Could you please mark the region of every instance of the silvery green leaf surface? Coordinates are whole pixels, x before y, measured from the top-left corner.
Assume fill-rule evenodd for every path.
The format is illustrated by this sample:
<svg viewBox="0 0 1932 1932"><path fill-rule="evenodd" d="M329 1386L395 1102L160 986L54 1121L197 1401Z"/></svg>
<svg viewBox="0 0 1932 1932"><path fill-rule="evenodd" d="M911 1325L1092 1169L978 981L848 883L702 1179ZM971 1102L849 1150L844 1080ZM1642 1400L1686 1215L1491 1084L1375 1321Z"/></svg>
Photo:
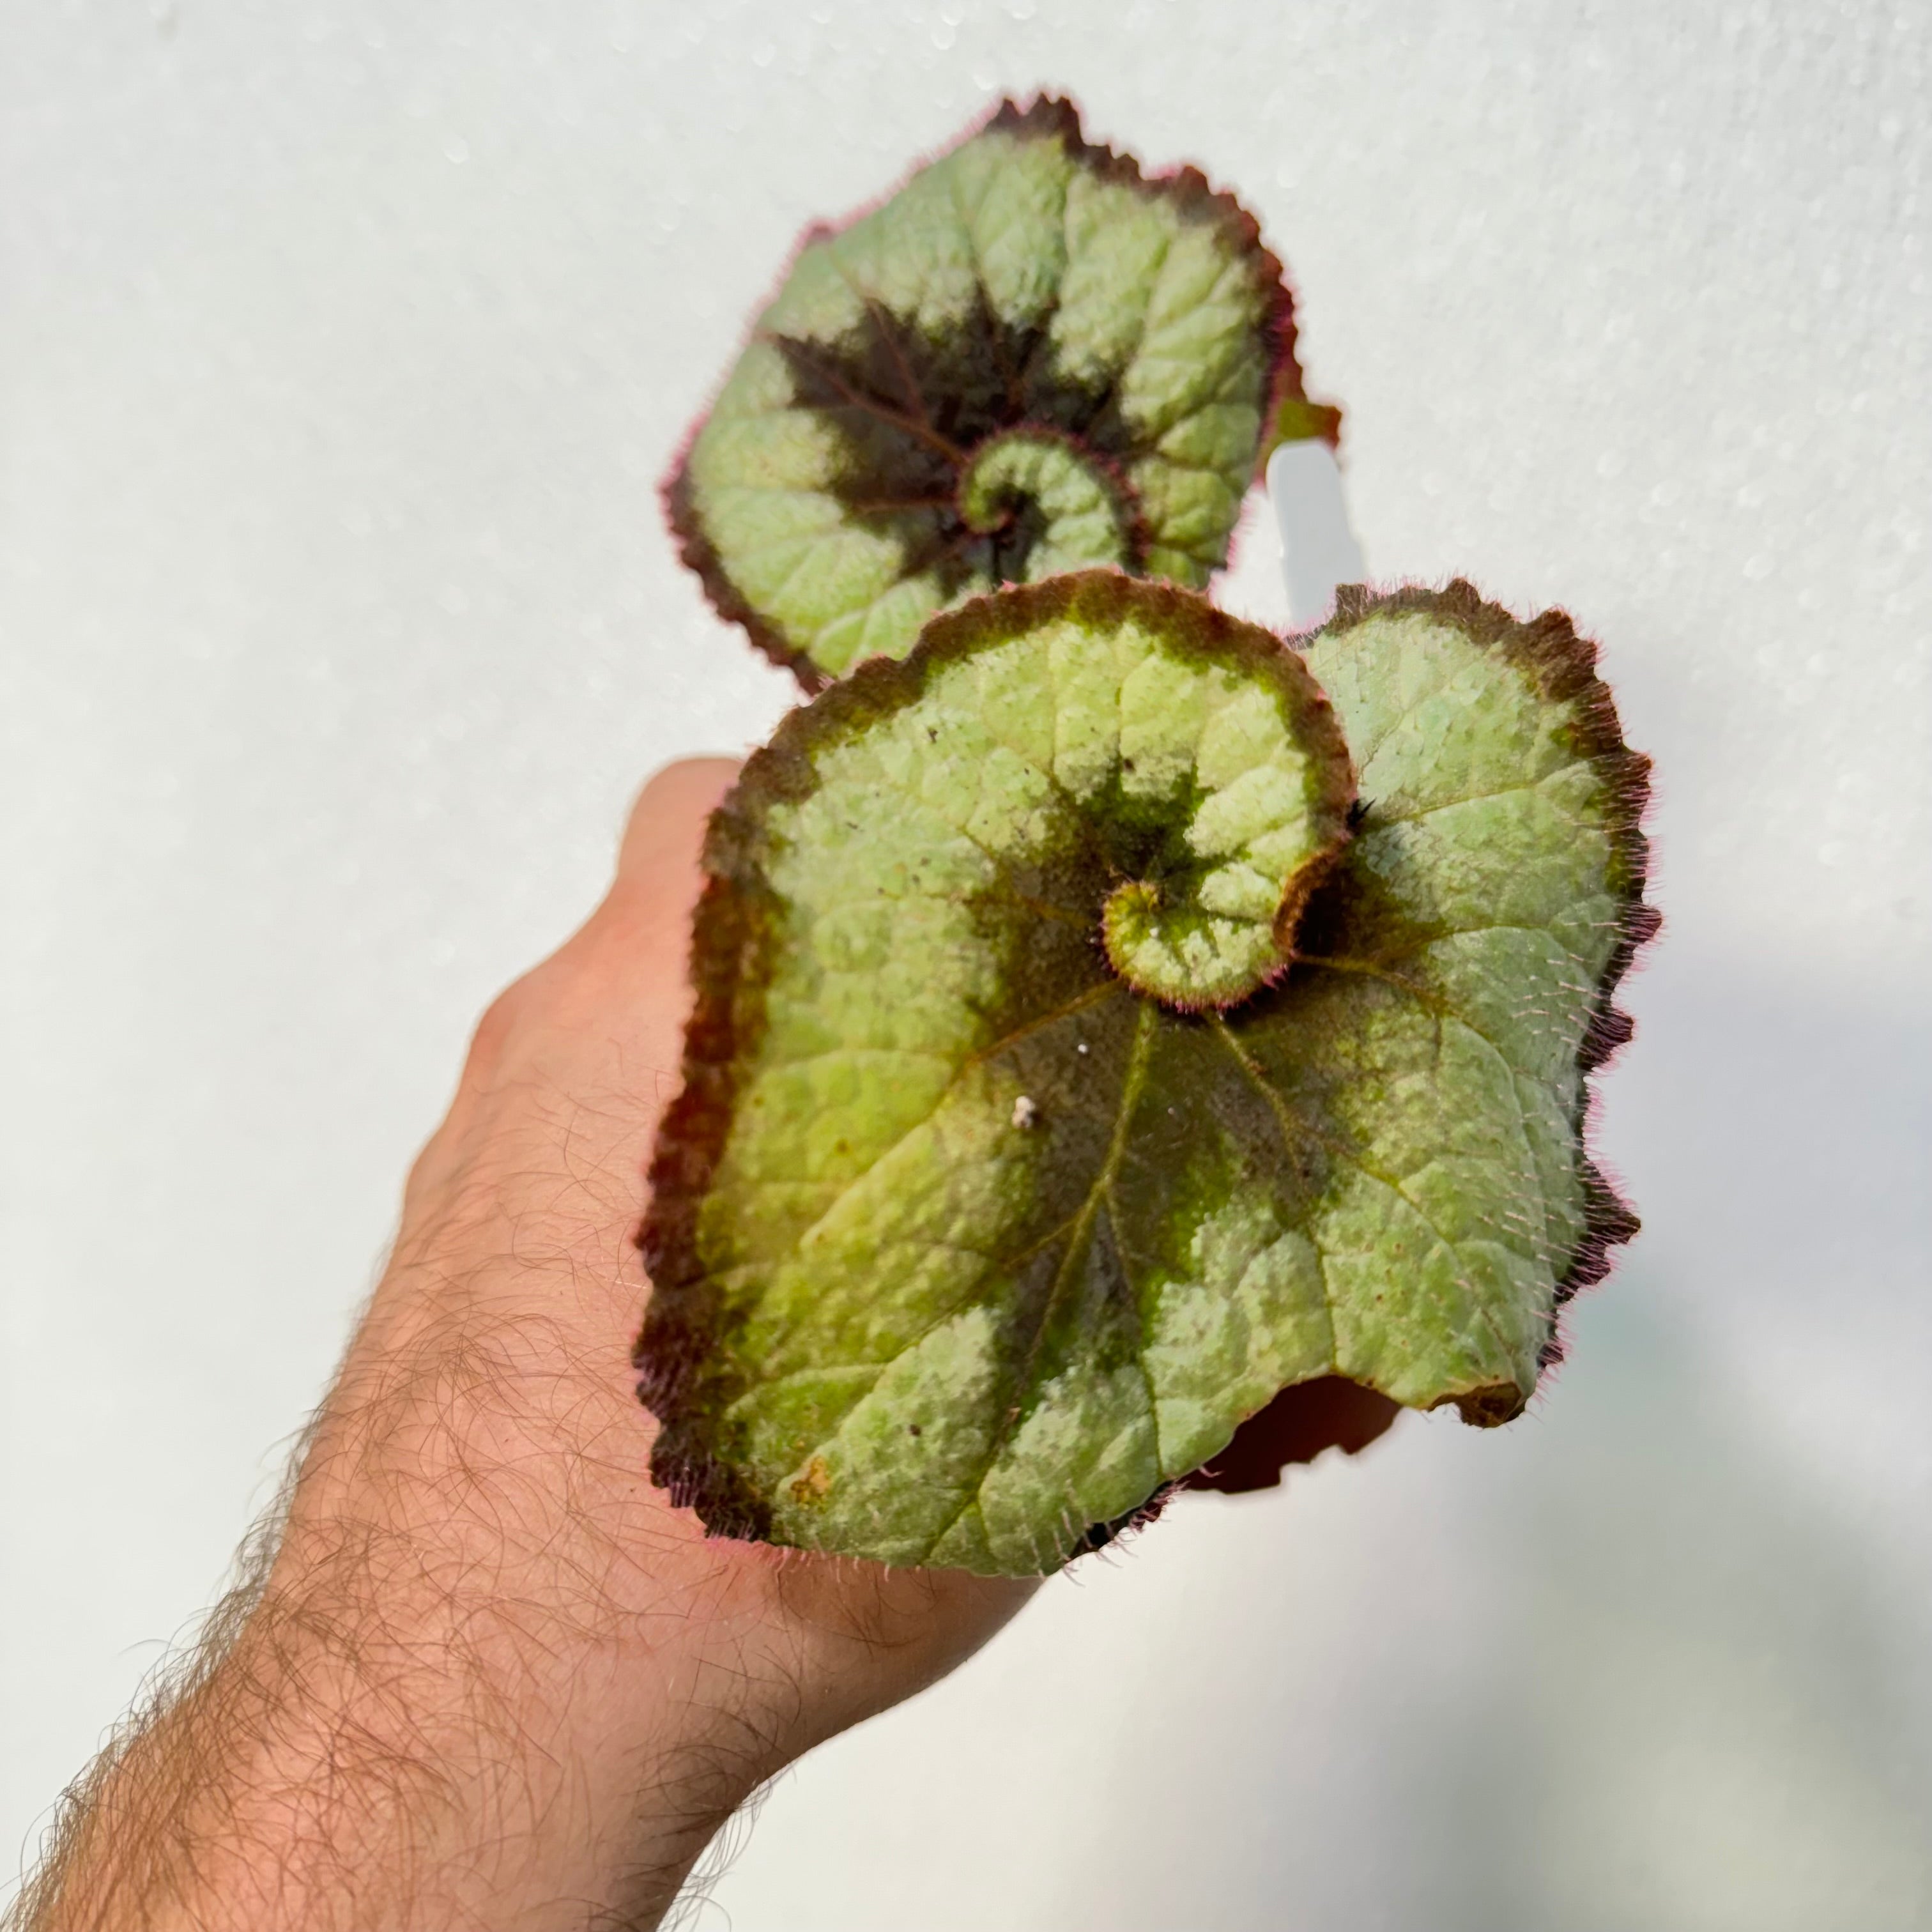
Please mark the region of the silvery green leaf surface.
<svg viewBox="0 0 1932 1932"><path fill-rule="evenodd" d="M661 1419L653 1472L716 1531L883 1561L1022 1575L1052 1570L1210 1460L1282 1389L1337 1376L1414 1408L1452 1402L1483 1424L1517 1414L1552 1354L1558 1305L1634 1228L1584 1154L1585 1077L1624 1030L1610 992L1652 920L1642 905L1644 761L1627 752L1589 647L1558 614L1520 625L1467 588L1345 597L1335 620L1296 650L1177 589L1092 572L998 593L934 622L906 662L873 663L788 719L712 821L682 1091L662 1126L644 1244L655 1288L638 1352L641 1392ZM1109 915L1126 898L1150 914L1159 972L1123 971Z"/></svg>
<svg viewBox="0 0 1932 1932"><path fill-rule="evenodd" d="M1334 434L1336 412L1307 401L1294 358L1292 308L1280 268L1247 213L1192 169L1146 177L1132 159L1087 142L1070 105L1043 98L1023 111L1009 101L984 127L845 226L810 233L668 485L668 507L685 554L720 609L812 688L873 655L903 657L932 614L997 586L1099 565L1201 588L1223 562L1245 494L1266 452L1282 438Z"/></svg>

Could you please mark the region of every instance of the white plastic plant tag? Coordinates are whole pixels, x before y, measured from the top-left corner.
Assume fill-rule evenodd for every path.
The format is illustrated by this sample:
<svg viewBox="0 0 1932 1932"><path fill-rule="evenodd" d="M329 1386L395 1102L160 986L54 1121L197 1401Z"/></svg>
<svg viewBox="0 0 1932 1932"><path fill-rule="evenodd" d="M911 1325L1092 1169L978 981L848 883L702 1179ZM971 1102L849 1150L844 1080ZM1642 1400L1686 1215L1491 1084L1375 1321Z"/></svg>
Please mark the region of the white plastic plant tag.
<svg viewBox="0 0 1932 1932"><path fill-rule="evenodd" d="M1291 623L1298 631L1318 626L1331 613L1338 584L1362 582L1366 574L1360 548L1349 525L1336 456L1325 441L1312 437L1283 444L1271 455L1266 468L1267 487L1280 530Z"/></svg>

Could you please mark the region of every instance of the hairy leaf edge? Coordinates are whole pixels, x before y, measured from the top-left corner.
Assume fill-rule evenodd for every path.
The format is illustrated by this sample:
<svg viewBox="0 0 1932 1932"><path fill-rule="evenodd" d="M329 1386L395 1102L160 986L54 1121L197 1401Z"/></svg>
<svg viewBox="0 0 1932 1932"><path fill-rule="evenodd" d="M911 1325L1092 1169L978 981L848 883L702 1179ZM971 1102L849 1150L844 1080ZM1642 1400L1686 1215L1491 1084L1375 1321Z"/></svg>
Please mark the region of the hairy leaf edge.
<svg viewBox="0 0 1932 1932"><path fill-rule="evenodd" d="M1546 700L1574 704L1577 749L1598 771L1605 784L1613 863L1610 887L1618 908L1613 945L1596 986L1589 1020L1578 1048L1579 1100L1571 1126L1577 1137L1585 1208L1583 1233L1555 1288L1549 1336L1538 1354L1539 1378L1562 1360L1562 1311L1580 1292L1604 1280L1612 1265L1612 1250L1634 1239L1642 1223L1589 1152L1592 1078L1634 1034L1634 1022L1614 998L1636 956L1661 930L1662 914L1645 901L1650 854L1642 822L1650 801L1651 758L1628 747L1612 694L1597 674L1599 646L1578 633L1568 613L1557 607L1522 621L1459 577L1442 589L1412 584L1384 592L1358 584L1338 588L1334 615L1321 629L1338 638L1370 617L1416 613L1450 619L1473 640L1528 673ZM1522 1398L1514 1390L1451 1398L1465 1421L1478 1426L1499 1426L1522 1412ZM1306 649L1318 632L1290 638L1296 650Z"/></svg>

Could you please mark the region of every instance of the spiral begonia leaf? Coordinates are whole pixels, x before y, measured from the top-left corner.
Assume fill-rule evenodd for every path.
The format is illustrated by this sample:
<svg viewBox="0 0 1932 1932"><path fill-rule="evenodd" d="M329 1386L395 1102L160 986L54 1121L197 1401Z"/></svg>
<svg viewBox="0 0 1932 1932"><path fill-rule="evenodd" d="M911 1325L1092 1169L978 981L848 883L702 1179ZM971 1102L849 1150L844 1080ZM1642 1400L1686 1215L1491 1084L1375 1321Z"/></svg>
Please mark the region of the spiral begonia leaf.
<svg viewBox="0 0 1932 1932"><path fill-rule="evenodd" d="M786 721L712 823L682 1090L661 1127L644 1244L654 1289L638 1354L640 1393L660 1418L653 1474L716 1532L889 1562L1018 1575L1050 1570L1208 1461L1282 1388L1336 1376L1415 1408L1451 1402L1484 1424L1519 1412L1555 1351L1557 1309L1635 1227L1584 1154L1585 1076L1626 1029L1610 996L1652 917L1642 905L1645 761L1626 751L1590 648L1556 613L1522 626L1464 586L1342 598L1336 620L1295 652L1186 592L1097 572L1000 592L934 622L907 662L873 663ZM1286 974L1235 1004L1159 998L1114 971L1100 927L1123 887L1161 886L1171 906L1200 896L1216 823L1280 827ZM1295 886L1349 795L1338 718L1360 778L1355 829L1294 916Z"/></svg>
<svg viewBox="0 0 1932 1932"><path fill-rule="evenodd" d="M1007 102L984 128L845 227L812 232L667 488L668 508L684 553L719 608L812 688L872 655L904 657L932 614L999 585L1101 564L1201 588L1222 563L1244 495L1267 450L1286 436L1334 434L1337 416L1305 398L1294 356L1292 300L1251 216L1192 169L1146 178L1132 160L1086 142L1070 104L1042 98L1024 110Z"/></svg>

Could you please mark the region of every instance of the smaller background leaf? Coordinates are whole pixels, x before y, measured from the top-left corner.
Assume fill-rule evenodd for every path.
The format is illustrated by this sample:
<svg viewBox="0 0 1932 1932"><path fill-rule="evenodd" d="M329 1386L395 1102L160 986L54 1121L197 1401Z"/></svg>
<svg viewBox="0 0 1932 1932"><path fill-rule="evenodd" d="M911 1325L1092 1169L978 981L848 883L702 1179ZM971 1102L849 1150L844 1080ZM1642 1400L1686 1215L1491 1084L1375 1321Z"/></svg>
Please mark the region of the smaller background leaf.
<svg viewBox="0 0 1932 1932"><path fill-rule="evenodd" d="M1267 449L1290 430L1331 435L1336 413L1306 402L1294 352L1293 309L1280 268L1249 214L1191 168L1148 177L1131 158L1085 140L1072 106L1044 96L1023 110L1010 101L952 151L917 170L888 200L840 228L812 230L666 488L667 508L684 553L720 609L811 688L871 656L904 656L932 614L1000 584L1105 563L1199 588L1223 562L1244 495ZM1016 460L1016 434L1033 454Z"/></svg>

